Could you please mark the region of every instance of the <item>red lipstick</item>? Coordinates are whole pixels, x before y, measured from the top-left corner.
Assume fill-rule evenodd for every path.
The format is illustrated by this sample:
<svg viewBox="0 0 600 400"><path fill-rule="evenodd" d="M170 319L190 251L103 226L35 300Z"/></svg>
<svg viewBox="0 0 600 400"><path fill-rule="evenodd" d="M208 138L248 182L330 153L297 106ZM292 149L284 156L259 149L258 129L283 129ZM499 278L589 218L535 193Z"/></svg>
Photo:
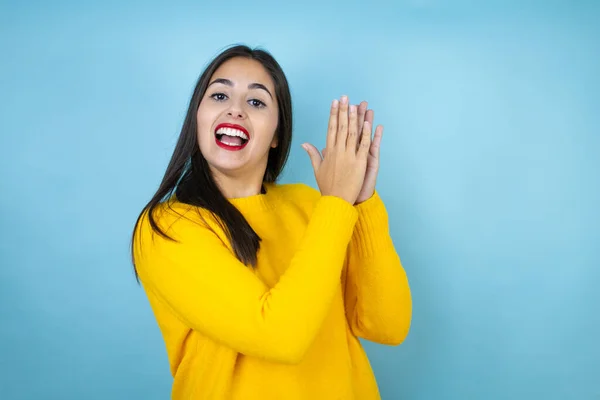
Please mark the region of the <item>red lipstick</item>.
<svg viewBox="0 0 600 400"><path fill-rule="evenodd" d="M216 126L215 131L215 140L217 145L222 148L231 151L238 151L242 149L246 146L250 139L250 135L248 131L244 127L240 125L228 123L221 123ZM248 139L242 139L242 145L231 145L224 143L220 141L216 133L220 128L225 128L234 129L240 131L244 133Z"/></svg>

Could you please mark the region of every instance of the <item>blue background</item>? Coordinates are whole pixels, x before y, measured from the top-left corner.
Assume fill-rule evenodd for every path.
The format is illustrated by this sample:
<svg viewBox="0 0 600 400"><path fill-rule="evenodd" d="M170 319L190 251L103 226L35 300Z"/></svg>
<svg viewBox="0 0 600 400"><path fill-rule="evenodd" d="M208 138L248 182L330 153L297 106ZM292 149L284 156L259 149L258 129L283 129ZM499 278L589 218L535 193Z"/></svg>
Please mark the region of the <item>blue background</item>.
<svg viewBox="0 0 600 400"><path fill-rule="evenodd" d="M329 101L345 93L355 102L367 98L385 129L379 188L389 210L392 234L412 284L415 317L407 342L396 348L365 343L384 399L600 399L600 212L600 2L405 0L392 4L372 2L243 2L234 0L172 4L153 2L37 2L0 2L0 315L0 399L168 399L171 382L163 341L143 292L133 278L128 251L130 233L138 212L156 189L174 145L195 81L205 64L226 45L240 42L269 49L281 63L291 83L295 110L295 135L292 154L282 182L314 183L310 162L300 145L305 140L323 146Z"/></svg>

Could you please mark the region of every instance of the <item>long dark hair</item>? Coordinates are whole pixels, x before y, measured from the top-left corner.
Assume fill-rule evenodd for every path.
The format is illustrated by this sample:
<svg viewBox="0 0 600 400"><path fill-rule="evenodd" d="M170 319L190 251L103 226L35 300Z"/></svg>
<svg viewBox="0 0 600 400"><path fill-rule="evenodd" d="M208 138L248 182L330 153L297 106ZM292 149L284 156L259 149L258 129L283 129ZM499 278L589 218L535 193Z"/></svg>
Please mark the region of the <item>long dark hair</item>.
<svg viewBox="0 0 600 400"><path fill-rule="evenodd" d="M226 234L238 259L246 265L255 266L257 261L257 253L260 243L260 238L237 208L229 202L219 189L211 173L207 162L200 150L197 138L197 111L212 76L217 69L225 62L237 56L259 61L273 79L277 101L279 119L276 134L278 146L270 149L266 170L263 179L264 183L275 182L280 174L288 158L292 136L292 107L291 96L286 76L278 63L270 53L261 49L253 49L241 44L225 49L209 63L197 81L177 143L159 188L137 218L135 227L147 211L151 228L166 239L173 240L158 226L152 212L164 201L175 195L178 201L203 208L211 212ZM139 282L133 250L137 230L133 229L131 248L135 275Z"/></svg>

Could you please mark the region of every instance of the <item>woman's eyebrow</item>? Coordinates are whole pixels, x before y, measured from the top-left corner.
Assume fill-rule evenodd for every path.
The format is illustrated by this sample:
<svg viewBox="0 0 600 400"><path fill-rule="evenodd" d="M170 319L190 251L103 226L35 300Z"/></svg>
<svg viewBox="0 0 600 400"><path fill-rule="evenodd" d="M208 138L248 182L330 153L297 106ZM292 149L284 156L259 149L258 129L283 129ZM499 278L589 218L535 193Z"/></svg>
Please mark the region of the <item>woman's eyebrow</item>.
<svg viewBox="0 0 600 400"><path fill-rule="evenodd" d="M266 86L260 83L252 83L248 85L248 89L259 89L263 90L267 92L272 99L273 97L271 93L267 88ZM228 79L224 78L217 78L208 85L209 86L219 83L223 84L227 86L233 87L234 85L232 81Z"/></svg>
<svg viewBox="0 0 600 400"><path fill-rule="evenodd" d="M261 89L267 92L271 98L272 99L273 97L271 93L267 88L265 85L258 83L252 83L248 85L249 90L250 89Z"/></svg>

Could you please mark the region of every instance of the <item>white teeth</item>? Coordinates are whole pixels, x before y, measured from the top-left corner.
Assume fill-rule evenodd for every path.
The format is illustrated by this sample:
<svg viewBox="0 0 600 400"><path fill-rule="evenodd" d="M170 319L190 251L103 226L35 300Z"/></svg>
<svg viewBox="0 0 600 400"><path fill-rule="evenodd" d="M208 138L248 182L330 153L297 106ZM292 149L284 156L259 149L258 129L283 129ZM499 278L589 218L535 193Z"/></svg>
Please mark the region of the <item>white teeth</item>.
<svg viewBox="0 0 600 400"><path fill-rule="evenodd" d="M237 129L231 128L219 128L216 132L216 134L220 135L235 136L240 137L245 140L248 140L248 136L243 132Z"/></svg>

